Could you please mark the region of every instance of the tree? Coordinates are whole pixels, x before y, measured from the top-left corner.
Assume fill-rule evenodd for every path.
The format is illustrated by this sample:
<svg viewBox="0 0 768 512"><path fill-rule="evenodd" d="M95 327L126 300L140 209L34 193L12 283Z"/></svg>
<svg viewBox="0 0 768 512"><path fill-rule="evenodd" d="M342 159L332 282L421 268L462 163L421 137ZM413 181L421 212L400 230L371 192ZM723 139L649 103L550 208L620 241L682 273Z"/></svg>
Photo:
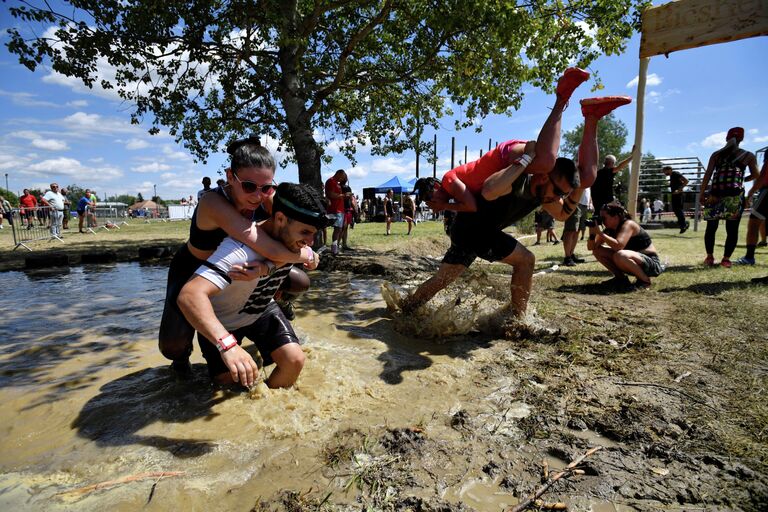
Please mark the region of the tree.
<svg viewBox="0 0 768 512"><path fill-rule="evenodd" d="M599 158L601 164L606 155L612 154L616 156L618 160L621 160L620 156L626 144L628 132L626 125L612 114L610 114L598 121L597 137L600 155ZM561 138L561 154L576 158L582 137L584 125L583 122L572 130L564 133Z"/></svg>
<svg viewBox="0 0 768 512"><path fill-rule="evenodd" d="M137 195L137 202L143 202L144 200L143 196L142 195L140 191Z"/></svg>
<svg viewBox="0 0 768 512"><path fill-rule="evenodd" d="M0 196L7 200L13 207L18 207L19 204L18 197L16 194L4 188L0 187Z"/></svg>
<svg viewBox="0 0 768 512"><path fill-rule="evenodd" d="M137 198L138 197L127 194L122 194L112 198L111 200L117 202L121 202L129 206L137 202Z"/></svg>
<svg viewBox="0 0 768 512"><path fill-rule="evenodd" d="M321 186L320 170L326 144L338 137L344 141L340 150L353 162L356 144L370 142L375 155L418 147L423 155L432 148L418 139L425 127L437 128L440 118L452 115L454 105L464 110L456 128L466 127L491 113L505 113L520 106L524 82L552 91L558 75L573 61L584 67L602 54L615 54L623 51L642 7L651 3L647 0L542 0L526 2L506 2L482 0L279 0L167 2L126 2L122 0L68 0L73 9L56 10L47 2L30 0L10 8L11 14L26 25L42 24L41 36L11 28L8 47L31 71L44 62L63 75L79 78L90 88L96 83L115 91L132 106L132 122L139 123L148 115L153 115L151 134L164 126L198 158L203 160L223 142L252 132L273 139L298 165L300 182ZM98 74L99 64L114 67L114 79Z"/></svg>

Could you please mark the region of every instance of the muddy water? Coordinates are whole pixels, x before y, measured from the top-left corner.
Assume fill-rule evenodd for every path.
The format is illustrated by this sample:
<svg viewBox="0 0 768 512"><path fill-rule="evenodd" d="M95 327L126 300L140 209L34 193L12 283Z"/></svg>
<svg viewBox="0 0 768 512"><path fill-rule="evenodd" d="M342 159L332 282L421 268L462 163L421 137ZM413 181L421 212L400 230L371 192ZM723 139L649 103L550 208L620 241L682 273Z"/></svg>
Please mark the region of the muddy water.
<svg viewBox="0 0 768 512"><path fill-rule="evenodd" d="M421 341L395 331L379 293L381 281L353 279L342 274L315 277L314 289L303 299L294 325L307 353L307 364L295 389L270 391L260 398L211 390L198 348L193 357L196 378L191 382L177 383L166 370L167 363L157 351L155 338L161 312L167 268L121 263L115 266L74 268L62 274L7 273L2 276L6 307L0 316L0 401L3 405L0 427L0 509L51 510L135 510L141 507L158 510L246 509L281 489L329 488L328 478L322 474L321 447L347 429L416 426L461 409L465 401L476 400L468 375L475 358L483 357L482 344L472 347ZM499 494L499 488L469 479L444 492L446 499L469 502L478 510L495 510L516 500ZM145 478L89 492L78 491L93 484L153 472L181 472L167 479ZM446 424L432 421L431 436L452 439L459 435ZM345 493L336 485L333 496Z"/></svg>

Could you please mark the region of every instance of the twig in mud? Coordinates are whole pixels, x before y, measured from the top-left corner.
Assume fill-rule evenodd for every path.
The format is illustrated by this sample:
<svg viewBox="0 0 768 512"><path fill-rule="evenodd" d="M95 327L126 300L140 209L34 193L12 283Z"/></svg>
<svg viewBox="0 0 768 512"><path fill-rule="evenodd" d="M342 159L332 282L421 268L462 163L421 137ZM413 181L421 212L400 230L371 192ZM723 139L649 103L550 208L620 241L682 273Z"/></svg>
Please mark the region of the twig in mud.
<svg viewBox="0 0 768 512"><path fill-rule="evenodd" d="M602 324L601 323L579 317L573 314L567 313L566 316L575 320L579 321L595 326L602 326Z"/></svg>
<svg viewBox="0 0 768 512"><path fill-rule="evenodd" d="M156 479L155 485L161 479L184 475L184 472L152 472L148 473L142 473L128 476L83 487L59 493L56 496L81 496L96 490L107 488L126 483L150 479Z"/></svg>
<svg viewBox="0 0 768 512"><path fill-rule="evenodd" d="M620 381L615 384L625 386L650 387L655 387L666 391L675 392L686 397L699 404L708 407L714 411L719 412L716 408L708 404L704 401L688 393L678 389L660 384L643 382L622 382Z"/></svg>
<svg viewBox="0 0 768 512"><path fill-rule="evenodd" d="M601 446L597 446L592 448L573 461L563 470L554 475L540 488L531 496L522 502L507 511L508 512L521 512L530 506L547 491L549 487L553 485L556 481L565 476L568 476L573 473L574 468L585 459L601 449Z"/></svg>

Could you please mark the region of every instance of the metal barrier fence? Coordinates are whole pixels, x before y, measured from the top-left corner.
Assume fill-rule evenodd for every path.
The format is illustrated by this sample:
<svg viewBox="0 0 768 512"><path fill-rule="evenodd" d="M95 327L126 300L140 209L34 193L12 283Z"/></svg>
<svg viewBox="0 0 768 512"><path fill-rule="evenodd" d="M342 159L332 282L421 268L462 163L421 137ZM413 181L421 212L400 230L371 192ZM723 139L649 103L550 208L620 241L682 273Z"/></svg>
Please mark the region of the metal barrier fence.
<svg viewBox="0 0 768 512"><path fill-rule="evenodd" d="M121 225L128 225L127 207L117 206L108 206L102 207L96 206L94 209L87 205L83 229L94 234L99 229L111 230L112 229L120 229Z"/></svg>
<svg viewBox="0 0 768 512"><path fill-rule="evenodd" d="M29 208L13 209L9 221L12 227L13 236L15 245L13 251L22 246L31 252L32 249L25 244L33 241L37 241L57 239L62 242L61 233L63 216L63 212L47 207Z"/></svg>

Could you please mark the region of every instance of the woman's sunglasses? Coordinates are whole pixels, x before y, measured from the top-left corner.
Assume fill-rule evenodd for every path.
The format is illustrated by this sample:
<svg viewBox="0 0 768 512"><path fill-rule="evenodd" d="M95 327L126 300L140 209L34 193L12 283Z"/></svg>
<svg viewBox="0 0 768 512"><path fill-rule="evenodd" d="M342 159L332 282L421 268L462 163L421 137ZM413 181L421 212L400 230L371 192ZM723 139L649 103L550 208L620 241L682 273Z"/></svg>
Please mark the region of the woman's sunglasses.
<svg viewBox="0 0 768 512"><path fill-rule="evenodd" d="M233 172L232 174L241 186L244 192L248 194L252 194L258 190L263 194L267 194L277 186L273 183L263 185L259 185L253 182L240 180L236 173Z"/></svg>

